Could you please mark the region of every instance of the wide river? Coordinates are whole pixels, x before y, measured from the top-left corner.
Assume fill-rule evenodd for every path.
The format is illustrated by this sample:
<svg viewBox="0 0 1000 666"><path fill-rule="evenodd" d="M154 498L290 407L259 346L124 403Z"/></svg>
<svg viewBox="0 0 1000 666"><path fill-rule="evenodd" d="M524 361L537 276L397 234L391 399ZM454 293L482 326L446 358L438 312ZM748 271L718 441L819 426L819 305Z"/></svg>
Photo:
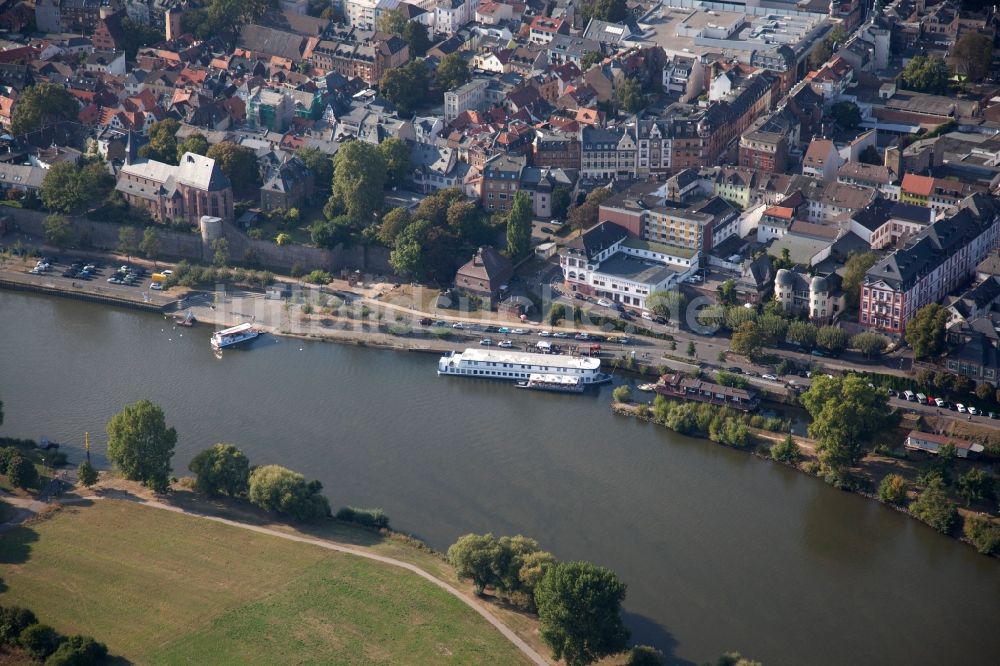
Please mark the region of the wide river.
<svg viewBox="0 0 1000 666"><path fill-rule="evenodd" d="M510 384L435 376L436 357L268 337L216 360L209 347L209 328L176 329L159 316L23 294L0 292L0 397L5 403L4 435L78 442L90 431L95 452L104 450L104 424L122 405L146 397L161 405L180 435L173 466L180 476L194 453L216 442L236 442L255 463L280 463L320 479L333 505L382 506L398 529L410 531L441 550L467 531L531 535L562 559L586 559L612 568L628 583L627 620L637 642L655 644L679 664L713 660L723 651L738 650L768 664L1000 664L1000 563L872 501L834 490L817 480L745 454L610 414L610 388L577 397L515 390Z"/></svg>

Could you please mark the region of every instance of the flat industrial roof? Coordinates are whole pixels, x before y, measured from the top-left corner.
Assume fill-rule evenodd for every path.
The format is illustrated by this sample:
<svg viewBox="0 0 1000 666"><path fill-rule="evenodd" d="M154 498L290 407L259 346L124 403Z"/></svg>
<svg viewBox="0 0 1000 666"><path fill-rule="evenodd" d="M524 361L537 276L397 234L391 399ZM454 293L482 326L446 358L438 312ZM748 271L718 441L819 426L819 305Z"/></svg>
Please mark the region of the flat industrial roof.
<svg viewBox="0 0 1000 666"><path fill-rule="evenodd" d="M659 284L678 272L666 266L627 255L619 252L601 263L598 273L631 281L644 284Z"/></svg>

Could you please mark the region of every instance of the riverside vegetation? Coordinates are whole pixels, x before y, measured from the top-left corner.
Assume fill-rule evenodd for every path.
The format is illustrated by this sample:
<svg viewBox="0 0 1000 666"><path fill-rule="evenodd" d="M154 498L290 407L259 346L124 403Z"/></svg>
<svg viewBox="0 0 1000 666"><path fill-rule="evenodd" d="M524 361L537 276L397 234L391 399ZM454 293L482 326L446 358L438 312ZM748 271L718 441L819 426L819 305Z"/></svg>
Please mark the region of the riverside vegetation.
<svg viewBox="0 0 1000 666"><path fill-rule="evenodd" d="M962 537L984 555L1000 555L1000 524L990 516L961 513L949 494L949 490L968 507L978 504L994 512L997 495L994 474L978 466L956 476L957 451L953 445L947 445L920 470L912 484L896 472L885 474L874 490L858 472L863 460L871 452L892 452L881 441L900 425L901 414L890 408L886 391L872 389L864 375L849 374L841 377L816 376L809 389L800 396L801 403L811 418L807 433L816 443L814 455L807 456L791 434L767 446L766 455L772 459L821 478L835 487L864 494L908 513L941 533ZM779 419L768 419L702 403L673 401L658 395L651 406L639 404L628 412L686 435L704 436L715 442L757 453L764 439L754 434L753 429L786 433L789 425ZM626 387L618 387L613 396L616 405L631 402L631 391Z"/></svg>

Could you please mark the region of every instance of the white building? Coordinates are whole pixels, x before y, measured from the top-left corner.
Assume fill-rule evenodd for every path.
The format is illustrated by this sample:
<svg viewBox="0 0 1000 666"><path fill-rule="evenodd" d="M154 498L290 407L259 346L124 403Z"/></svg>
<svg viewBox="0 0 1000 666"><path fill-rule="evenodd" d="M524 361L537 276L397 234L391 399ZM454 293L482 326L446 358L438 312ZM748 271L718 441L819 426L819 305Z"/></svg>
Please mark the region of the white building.
<svg viewBox="0 0 1000 666"><path fill-rule="evenodd" d="M446 123L450 123L465 111L470 110L481 110L487 105L487 89L490 79L475 79L455 89L444 93L444 117Z"/></svg>

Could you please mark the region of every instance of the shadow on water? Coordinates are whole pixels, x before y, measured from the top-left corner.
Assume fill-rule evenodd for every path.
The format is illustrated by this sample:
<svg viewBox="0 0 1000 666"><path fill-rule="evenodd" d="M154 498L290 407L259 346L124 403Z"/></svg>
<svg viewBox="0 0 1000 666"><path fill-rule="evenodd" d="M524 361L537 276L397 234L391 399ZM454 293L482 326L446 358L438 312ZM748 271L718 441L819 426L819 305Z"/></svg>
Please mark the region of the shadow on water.
<svg viewBox="0 0 1000 666"><path fill-rule="evenodd" d="M671 633L665 627L654 620L644 615L623 610L622 616L626 626L632 631L631 643L637 645L649 645L663 652L664 656L664 664L671 666L696 666L695 662L689 661L676 656L674 652L677 646L677 641Z"/></svg>

